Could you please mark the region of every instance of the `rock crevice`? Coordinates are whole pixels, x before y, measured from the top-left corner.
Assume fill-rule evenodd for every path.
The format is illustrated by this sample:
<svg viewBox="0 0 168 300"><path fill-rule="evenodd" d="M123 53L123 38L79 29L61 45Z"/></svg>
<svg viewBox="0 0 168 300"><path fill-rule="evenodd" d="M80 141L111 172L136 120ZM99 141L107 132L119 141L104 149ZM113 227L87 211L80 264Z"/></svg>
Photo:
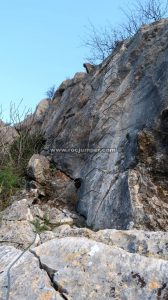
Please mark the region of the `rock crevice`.
<svg viewBox="0 0 168 300"><path fill-rule="evenodd" d="M60 297L61 295L62 299L69 300L66 296L67 291L66 290L65 288L62 288L60 284L54 281L53 276L54 278L54 272L55 274L56 270L52 269L46 265L41 262L40 258L41 257L37 255L35 251L34 252L32 248L30 251L38 260L39 262L39 268L45 271L47 274L51 282L51 284L56 291L60 293Z"/></svg>

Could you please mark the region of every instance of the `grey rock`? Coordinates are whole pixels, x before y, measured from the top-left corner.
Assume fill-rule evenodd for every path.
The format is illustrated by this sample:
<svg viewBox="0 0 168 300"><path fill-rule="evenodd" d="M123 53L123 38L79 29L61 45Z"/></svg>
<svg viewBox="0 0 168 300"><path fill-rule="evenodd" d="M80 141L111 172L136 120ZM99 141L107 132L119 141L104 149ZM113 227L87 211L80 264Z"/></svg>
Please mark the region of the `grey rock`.
<svg viewBox="0 0 168 300"><path fill-rule="evenodd" d="M81 72L77 72L74 76L73 81L76 83L80 81L85 78L86 74L87 73Z"/></svg>
<svg viewBox="0 0 168 300"><path fill-rule="evenodd" d="M38 202L37 198L32 198L27 195L27 199L15 200L10 206L0 213L0 245L12 245L20 249L26 249L33 240L35 236L35 233L38 233L36 238L35 245L44 242L40 239L39 234L44 231L53 230L57 227L64 224L73 225L84 226L85 222L84 218L80 216L71 208L67 206L59 204L57 208L53 206L57 204L54 198L53 202L49 201L47 202L42 200L42 203ZM51 231L50 235L53 233Z"/></svg>
<svg viewBox="0 0 168 300"><path fill-rule="evenodd" d="M42 184L46 182L48 171L49 173L49 163L48 159L43 156L38 154L34 154L31 158L28 164L27 171L28 176L33 179L37 181L38 183L42 183Z"/></svg>
<svg viewBox="0 0 168 300"><path fill-rule="evenodd" d="M108 245L85 238L71 237L67 238L57 239L49 241L32 250L39 258L42 265L48 272L52 270L53 280L58 287L60 291L64 292L68 299L80 300L91 299L97 300L102 299L124 299L135 300L150 299L157 300L159 294L162 300L168 296L167 284L168 280L168 262L163 260L150 257L147 258L138 254L131 254L117 247Z"/></svg>
<svg viewBox="0 0 168 300"><path fill-rule="evenodd" d="M89 63L84 63L83 66L86 70L87 73L89 74L94 71L95 67L95 66Z"/></svg>
<svg viewBox="0 0 168 300"><path fill-rule="evenodd" d="M37 197L35 198L41 197L45 197L46 195L45 191L44 186L43 186L37 182L33 180L29 181L27 183L27 189L29 193L29 195L33 196L31 197Z"/></svg>
<svg viewBox="0 0 168 300"><path fill-rule="evenodd" d="M25 249L31 244L35 237L35 229L33 225L30 222L26 221L8 221L10 222L3 221L0 227L0 245L11 245L21 249ZM35 243L37 246L40 242L39 237L37 236Z"/></svg>
<svg viewBox="0 0 168 300"><path fill-rule="evenodd" d="M52 231L43 231L45 232L40 233L40 240L42 244L46 242L55 238L56 237L54 232ZM61 226L65 226L67 225L63 225Z"/></svg>
<svg viewBox="0 0 168 300"><path fill-rule="evenodd" d="M0 212L0 217L2 221L22 221L24 220L31 221L33 220L33 216L29 207L29 203L27 199L21 199L23 200L13 202L9 207L4 210L5 211Z"/></svg>
<svg viewBox="0 0 168 300"><path fill-rule="evenodd" d="M64 299L60 296L59 292L55 291L49 278L46 272L40 269L39 262L37 258L32 254L30 252L26 253L11 267L15 260L20 256L22 252L10 246L2 246L0 249L0 300L7 300L7 293L9 289L9 300L40 300L44 299L53 300L59 300ZM10 281L8 279L10 275ZM10 282L10 287L8 286Z"/></svg>
<svg viewBox="0 0 168 300"><path fill-rule="evenodd" d="M63 83L63 93L58 95L51 104L43 123L46 140L44 155L49 155L55 162L58 168L63 171L72 178L82 178L82 184L78 191L78 212L87 218L87 225L96 229L112 228L121 229L127 229L132 228L152 230L168 230L167 218L168 214L167 190L167 147L168 143L166 134L167 128L168 87L167 83L168 71L168 53L167 42L168 20L164 19L158 22L142 27L132 39L124 41L103 63L95 67L94 71L87 75L77 83L73 80ZM147 139L146 147L144 147L145 139ZM86 148L86 152L80 150Z"/></svg>
<svg viewBox="0 0 168 300"><path fill-rule="evenodd" d="M54 196L57 200L66 204L69 204L76 205L77 201L77 195L75 186L74 181L73 181L64 173L58 170L56 170L50 179L50 184L49 189L51 192L51 196Z"/></svg>
<svg viewBox="0 0 168 300"><path fill-rule="evenodd" d="M49 107L49 101L51 100L47 99L42 99L37 106L35 111L34 116L35 121L43 121L45 115Z"/></svg>
<svg viewBox="0 0 168 300"><path fill-rule="evenodd" d="M16 201L11 205L3 211L0 214L0 220L1 218L0 227L0 245L10 245L23 249L27 248L32 242L34 240L35 234L35 229L33 225L30 223L33 221L34 217L29 207L29 204L27 199L23 199L19 201ZM35 244L38 245L39 243L39 238L38 235Z"/></svg>
<svg viewBox="0 0 168 300"><path fill-rule="evenodd" d="M73 80L71 79L68 79L64 80L61 84L58 89L59 90L55 92L57 93L59 91L61 93L63 93L65 89L66 89L72 85L73 84Z"/></svg>
<svg viewBox="0 0 168 300"><path fill-rule="evenodd" d="M58 206L58 208L47 205L43 205L45 206L42 206L43 211L47 217L48 223L52 228L53 231L55 229L53 228L63 225L68 225L73 226L71 225L84 226L85 224L85 220L82 216L78 215L75 211L69 209L67 206L61 207ZM32 209L33 211L33 206Z"/></svg>
<svg viewBox="0 0 168 300"><path fill-rule="evenodd" d="M120 248L125 250L130 253L136 253L144 256L151 257L159 258L163 259L168 260L168 247L167 249L168 241L168 232L154 232L138 230L127 230L123 231L119 230L111 229L102 230L95 232L92 231L87 228L72 228L67 225L63 225L54 229L54 233L52 235L48 236L48 240L55 238L70 237L84 237L112 246L116 246ZM46 239L47 241L47 236Z"/></svg>
<svg viewBox="0 0 168 300"><path fill-rule="evenodd" d="M71 214L67 211L66 210L62 210L62 211L56 208L52 208L52 210L51 208L48 214L49 222L49 223L55 226L58 226L63 224L67 224L72 225L73 223L73 219L71 218Z"/></svg>

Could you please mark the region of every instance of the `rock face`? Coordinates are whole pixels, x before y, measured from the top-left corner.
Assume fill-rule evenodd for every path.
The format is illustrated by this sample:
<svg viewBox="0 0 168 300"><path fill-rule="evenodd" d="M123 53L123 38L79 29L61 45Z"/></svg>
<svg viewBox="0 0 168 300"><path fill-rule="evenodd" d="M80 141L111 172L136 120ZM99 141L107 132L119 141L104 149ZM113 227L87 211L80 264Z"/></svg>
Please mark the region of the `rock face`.
<svg viewBox="0 0 168 300"><path fill-rule="evenodd" d="M168 73L168 19L163 20L141 28L131 40L123 42L102 64L94 68L92 72L76 79L68 80L61 85L49 107L42 126L47 140L43 154L51 156L58 168L74 179L81 178L83 182L78 190L78 212L87 218L87 225L96 229L111 228L122 229L137 228L153 230L168 230L168 204L167 197L168 193L167 164L167 152L168 142L167 138L168 120L168 87L167 83Z"/></svg>
<svg viewBox="0 0 168 300"><path fill-rule="evenodd" d="M14 127L10 126L9 124L5 124L1 119L0 121L0 150L1 160L3 160L3 155L8 151L8 147L12 144L15 138L17 138L18 134Z"/></svg>
<svg viewBox="0 0 168 300"><path fill-rule="evenodd" d="M42 121L47 110L49 106L49 99L42 99L37 106L34 114L35 121Z"/></svg>

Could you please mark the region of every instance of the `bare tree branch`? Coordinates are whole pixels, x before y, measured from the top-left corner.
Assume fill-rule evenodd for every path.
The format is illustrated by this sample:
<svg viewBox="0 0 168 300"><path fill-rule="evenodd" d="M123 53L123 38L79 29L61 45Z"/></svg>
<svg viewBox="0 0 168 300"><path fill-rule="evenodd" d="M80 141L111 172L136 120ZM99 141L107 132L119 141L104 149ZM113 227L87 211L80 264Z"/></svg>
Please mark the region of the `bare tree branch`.
<svg viewBox="0 0 168 300"><path fill-rule="evenodd" d="M97 28L89 21L89 27L87 31L87 36L84 42L84 46L86 46L90 51L90 56L85 59L94 64L99 63L104 60L107 56L111 54L118 44L119 42L129 38L133 36L137 32L140 27L153 22L160 20L168 15L168 0L164 1L160 0L137 0L135 4L127 9L121 7L121 10L126 18L126 22L119 24L117 28L112 27L112 25L107 25L103 28Z"/></svg>

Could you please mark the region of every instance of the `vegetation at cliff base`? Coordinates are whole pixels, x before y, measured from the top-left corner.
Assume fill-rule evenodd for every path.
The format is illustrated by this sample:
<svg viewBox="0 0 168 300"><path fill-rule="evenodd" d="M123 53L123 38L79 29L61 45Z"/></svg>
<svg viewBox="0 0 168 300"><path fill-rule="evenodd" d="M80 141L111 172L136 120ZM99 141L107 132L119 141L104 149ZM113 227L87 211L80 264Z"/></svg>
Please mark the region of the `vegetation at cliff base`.
<svg viewBox="0 0 168 300"><path fill-rule="evenodd" d="M11 121L9 126L2 122L0 125L0 210L3 210L8 204L11 197L19 188L23 187L25 183L27 166L29 160L33 154L40 152L42 147L44 144L44 139L41 130L38 130L36 127L34 116L26 113L23 119L25 121L21 121L21 117L18 109L14 109L12 106L11 111Z"/></svg>

